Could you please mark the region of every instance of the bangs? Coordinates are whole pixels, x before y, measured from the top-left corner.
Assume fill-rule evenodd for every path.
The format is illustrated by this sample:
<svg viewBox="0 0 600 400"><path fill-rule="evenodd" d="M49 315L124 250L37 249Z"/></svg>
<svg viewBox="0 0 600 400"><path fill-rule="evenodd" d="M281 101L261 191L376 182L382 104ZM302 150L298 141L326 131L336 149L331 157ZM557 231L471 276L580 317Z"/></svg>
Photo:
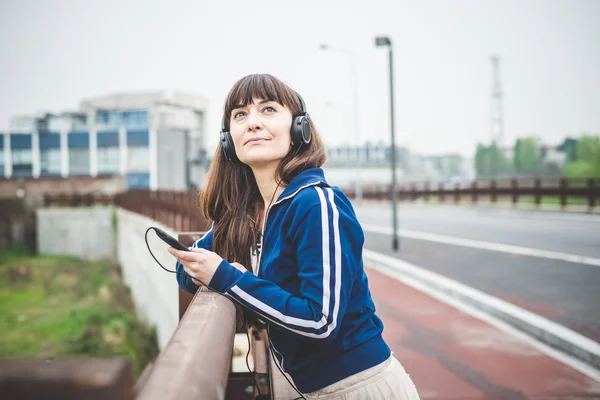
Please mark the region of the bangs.
<svg viewBox="0 0 600 400"><path fill-rule="evenodd" d="M276 102L292 110L292 115L297 116L302 112L296 110L300 109L299 101L292 90L276 78L268 74L256 74L247 76L239 80L232 88L226 101L223 118L227 127L229 126L229 119L233 109L251 104L254 98L262 99Z"/></svg>

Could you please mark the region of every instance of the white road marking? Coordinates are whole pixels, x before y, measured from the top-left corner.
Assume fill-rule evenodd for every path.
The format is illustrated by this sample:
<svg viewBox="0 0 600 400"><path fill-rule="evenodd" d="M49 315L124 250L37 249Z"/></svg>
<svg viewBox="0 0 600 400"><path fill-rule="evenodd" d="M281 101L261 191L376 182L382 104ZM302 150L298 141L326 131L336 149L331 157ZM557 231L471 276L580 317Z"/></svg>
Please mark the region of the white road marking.
<svg viewBox="0 0 600 400"><path fill-rule="evenodd" d="M518 255L559 260L575 263L596 266L600 266L600 258L589 257L566 253L538 249L499 243L460 238L437 234L410 230L400 229L397 233L403 237L453 245L465 247L506 253ZM369 232L390 235L392 234L392 228L383 226L367 224L362 224L363 230Z"/></svg>

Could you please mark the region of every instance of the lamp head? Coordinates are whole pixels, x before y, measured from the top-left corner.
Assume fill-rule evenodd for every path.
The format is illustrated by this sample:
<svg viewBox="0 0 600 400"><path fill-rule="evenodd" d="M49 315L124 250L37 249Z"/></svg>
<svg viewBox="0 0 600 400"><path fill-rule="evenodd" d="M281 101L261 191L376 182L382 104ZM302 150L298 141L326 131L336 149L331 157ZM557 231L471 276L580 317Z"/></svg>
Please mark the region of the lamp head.
<svg viewBox="0 0 600 400"><path fill-rule="evenodd" d="M382 37L377 37L375 42L376 46L391 46L391 42L389 38L384 36Z"/></svg>

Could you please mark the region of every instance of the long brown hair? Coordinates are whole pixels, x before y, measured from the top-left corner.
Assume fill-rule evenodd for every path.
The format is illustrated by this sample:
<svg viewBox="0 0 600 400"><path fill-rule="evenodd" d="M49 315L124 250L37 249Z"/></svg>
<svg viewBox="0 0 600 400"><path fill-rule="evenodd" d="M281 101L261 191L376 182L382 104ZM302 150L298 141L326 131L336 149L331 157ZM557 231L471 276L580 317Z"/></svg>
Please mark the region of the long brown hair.
<svg viewBox="0 0 600 400"><path fill-rule="evenodd" d="M200 194L201 211L205 218L214 221L214 236L213 251L230 262L238 262L251 271L250 249L255 250L260 234L259 220L265 206L252 171L250 167L240 162L230 163L223 155L220 141L207 174L207 186ZM235 106L251 104L255 98L277 102L289 108L293 117L302 115L301 103L295 92L280 80L268 74L256 74L246 76L235 83L227 96L223 116L225 128L228 132L231 112ZM275 175L281 180L281 185L286 186L299 173L309 168L320 167L325 163L326 154L323 142L312 121L310 121L312 133L311 142L307 145L303 144L300 148L292 147L286 156L281 160Z"/></svg>

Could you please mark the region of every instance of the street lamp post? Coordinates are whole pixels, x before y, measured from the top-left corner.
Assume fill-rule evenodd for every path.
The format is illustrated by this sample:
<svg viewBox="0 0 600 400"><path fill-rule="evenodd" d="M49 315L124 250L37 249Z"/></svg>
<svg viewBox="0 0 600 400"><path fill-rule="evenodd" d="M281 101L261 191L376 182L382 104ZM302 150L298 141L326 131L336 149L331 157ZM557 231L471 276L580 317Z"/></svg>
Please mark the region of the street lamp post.
<svg viewBox="0 0 600 400"><path fill-rule="evenodd" d="M360 155L359 132L359 114L358 91L358 82L357 63L355 58L352 53L335 47L332 47L326 44L321 44L320 49L338 52L346 56L350 60L352 68L353 92L353 110L354 139L357 153L357 164L355 179L355 196L356 204L359 205L362 203L362 193L360 171Z"/></svg>
<svg viewBox="0 0 600 400"><path fill-rule="evenodd" d="M392 179L391 192L392 190L392 203L393 225L393 241L392 246L394 251L397 251L399 247L399 243L397 231L398 230L397 211L396 173L396 159L395 136L394 109L393 61L393 57L392 44L390 38L384 36L382 37L377 37L375 41L376 47L384 46L388 46L389 64L389 83L390 99L391 145L391 157Z"/></svg>

